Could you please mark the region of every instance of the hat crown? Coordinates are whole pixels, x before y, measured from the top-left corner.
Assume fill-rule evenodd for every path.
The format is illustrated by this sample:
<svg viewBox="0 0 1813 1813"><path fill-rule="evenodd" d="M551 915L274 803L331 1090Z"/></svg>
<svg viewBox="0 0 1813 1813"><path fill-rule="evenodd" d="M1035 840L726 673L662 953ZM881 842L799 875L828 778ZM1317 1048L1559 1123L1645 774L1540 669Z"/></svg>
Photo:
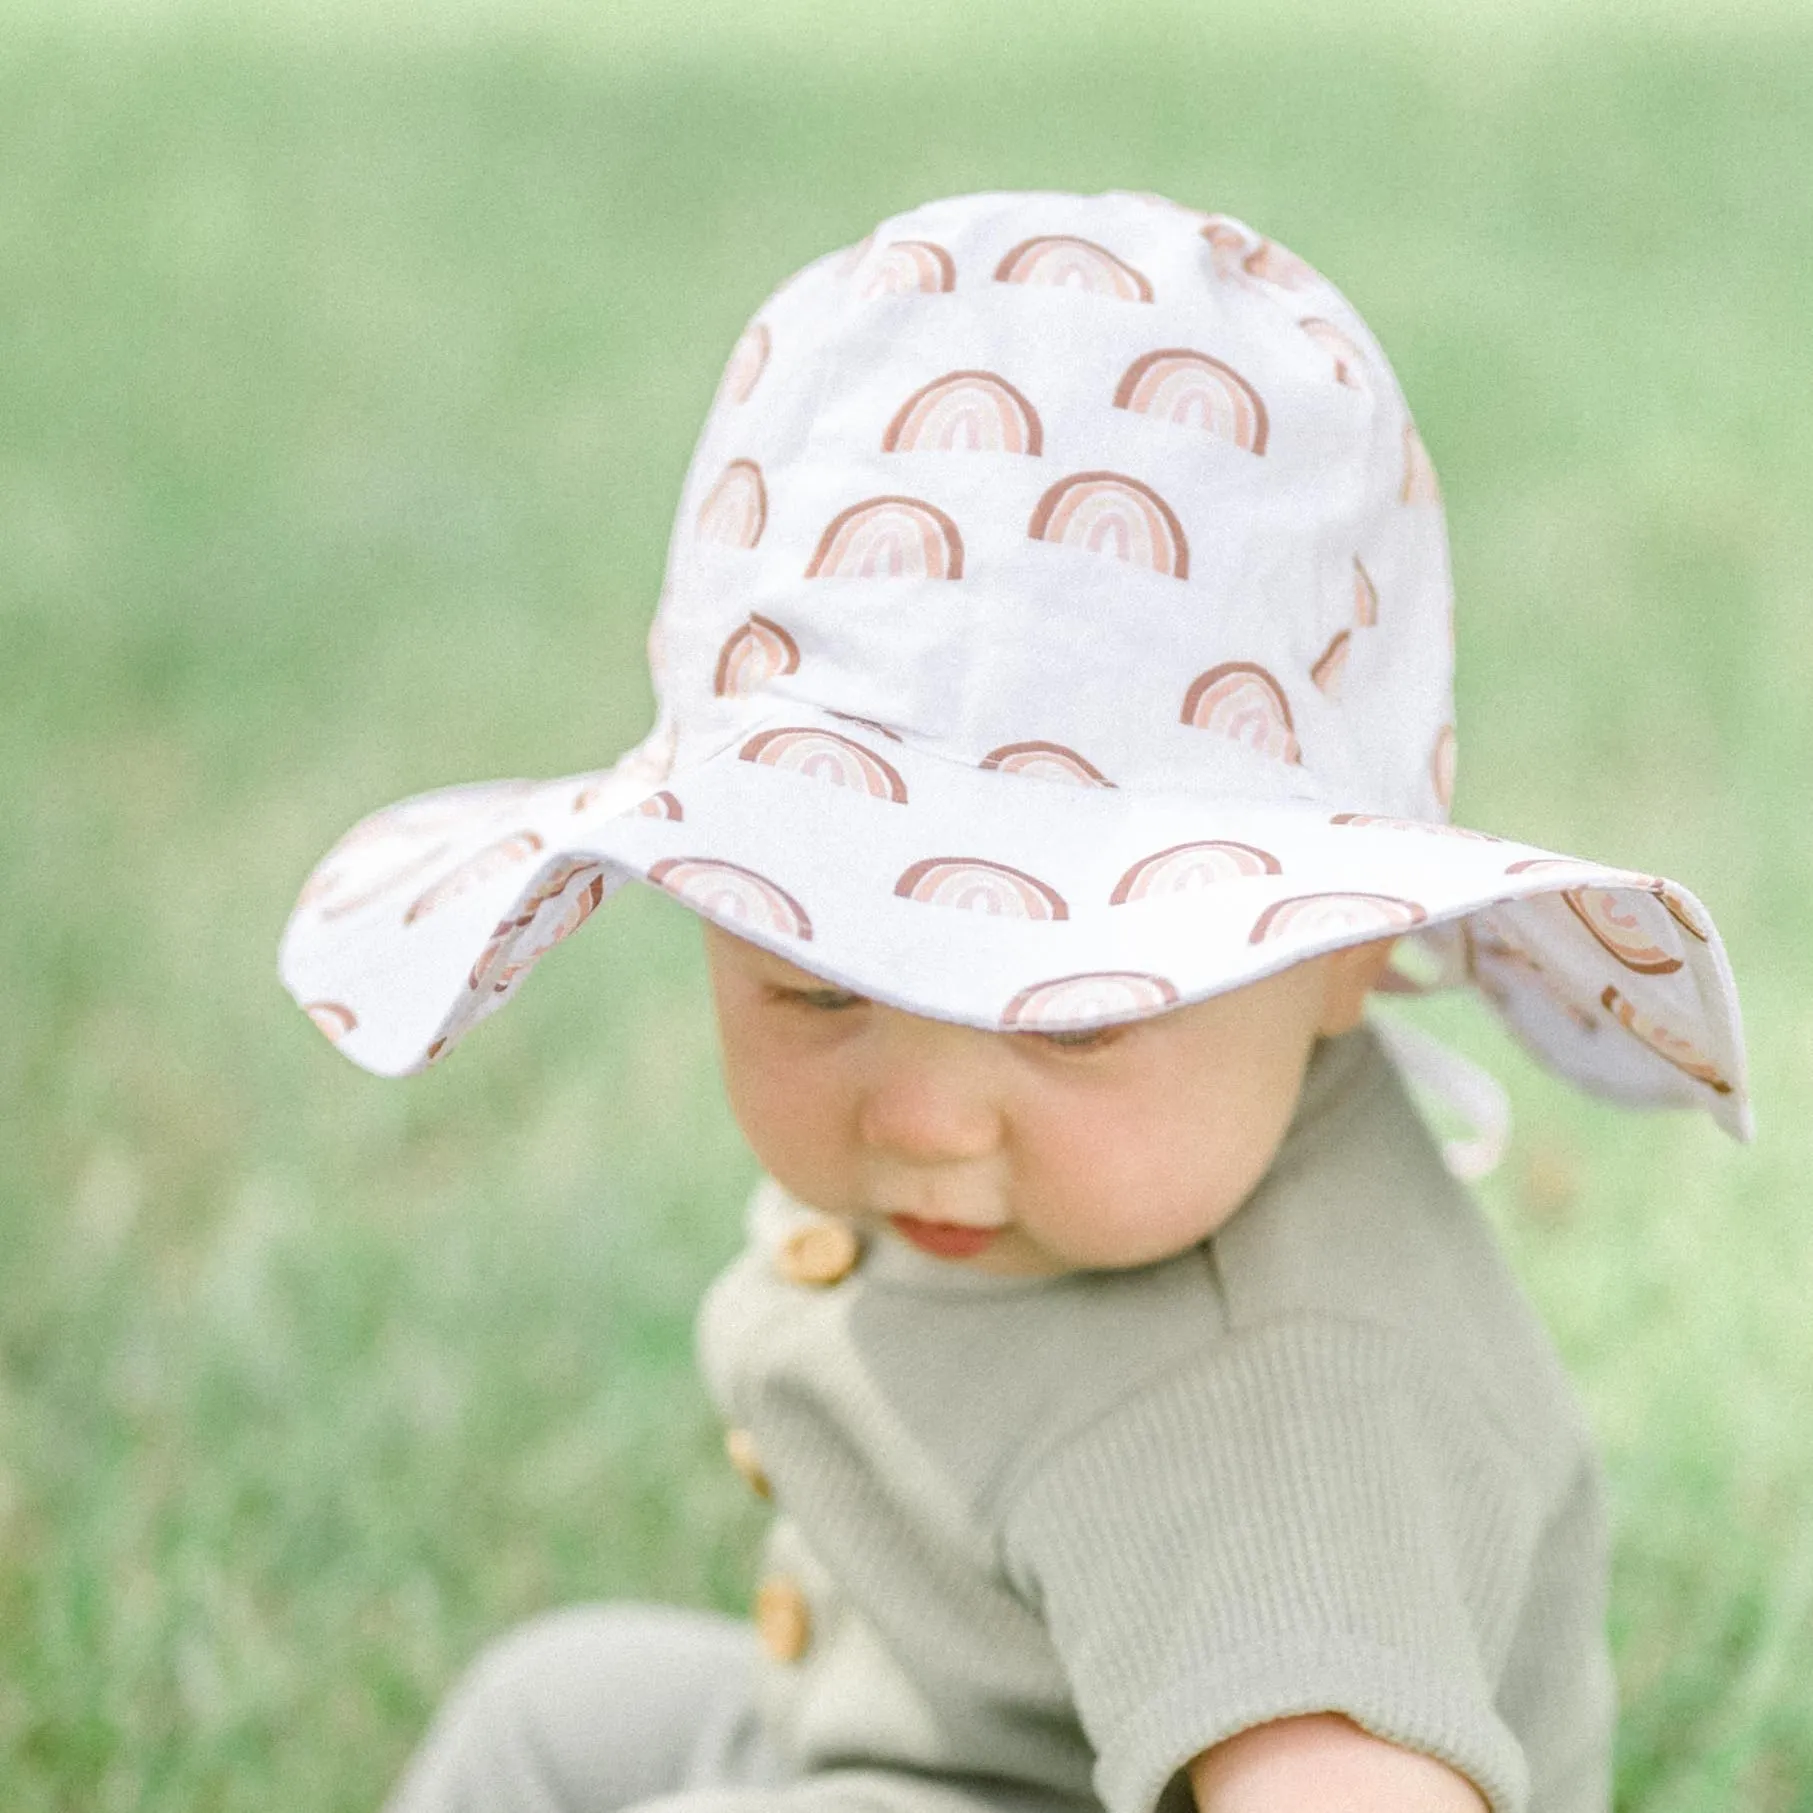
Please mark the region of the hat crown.
<svg viewBox="0 0 1813 1813"><path fill-rule="evenodd" d="M1137 195L983 194L938 201L885 221L857 246L812 263L770 296L734 348L684 485L651 652L674 753L684 761L785 715L788 702L850 717L958 762L1064 781L1257 801L1292 799L1427 819L1445 817L1452 778L1451 595L1444 522L1433 475L1389 363L1351 305L1306 263L1236 220Z"/></svg>

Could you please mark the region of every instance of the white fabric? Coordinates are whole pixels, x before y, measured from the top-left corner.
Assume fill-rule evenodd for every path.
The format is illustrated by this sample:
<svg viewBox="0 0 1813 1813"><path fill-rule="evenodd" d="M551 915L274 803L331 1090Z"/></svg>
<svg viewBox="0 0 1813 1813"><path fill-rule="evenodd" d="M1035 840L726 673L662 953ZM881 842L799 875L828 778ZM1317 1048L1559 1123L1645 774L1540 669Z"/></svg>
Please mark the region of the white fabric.
<svg viewBox="0 0 1813 1813"><path fill-rule="evenodd" d="M405 803L358 826L311 877L285 938L284 981L348 1056L385 1074L431 1062L511 993L531 964L625 879L640 878L831 979L913 1010L982 1026L1052 1028L1119 1020L1205 997L1320 951L1391 933L1415 936L1455 978L1475 982L1538 1055L1578 1082L1625 1100L1703 1105L1740 1137L1749 1130L1735 992L1718 937L1701 906L1675 885L1446 825L1453 770L1451 599L1442 509L1432 470L1386 359L1344 297L1305 264L1239 223L1140 195L959 196L895 218L781 286L738 341L685 482L650 652L661 703L656 729L615 767L594 775L456 789Z"/></svg>

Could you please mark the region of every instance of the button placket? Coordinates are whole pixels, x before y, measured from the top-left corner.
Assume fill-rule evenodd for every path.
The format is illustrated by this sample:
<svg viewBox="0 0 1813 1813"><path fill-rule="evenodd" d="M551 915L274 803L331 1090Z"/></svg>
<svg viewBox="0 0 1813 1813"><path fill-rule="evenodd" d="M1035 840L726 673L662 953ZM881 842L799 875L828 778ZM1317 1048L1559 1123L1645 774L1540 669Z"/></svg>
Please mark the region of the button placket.
<svg viewBox="0 0 1813 1813"><path fill-rule="evenodd" d="M726 1453L732 1465L753 1493L764 1499L772 1498L772 1486L764 1468L754 1438L748 1430L740 1427L732 1427L725 1430L724 1442Z"/></svg>
<svg viewBox="0 0 1813 1813"><path fill-rule="evenodd" d="M764 1580L756 1591L754 1619L759 1639L765 1652L776 1662L789 1663L801 1658L809 1647L811 1636L811 1617L809 1605L797 1581L786 1575L776 1575Z"/></svg>
<svg viewBox="0 0 1813 1813"><path fill-rule="evenodd" d="M776 1254L776 1264L781 1276L791 1283L822 1288L838 1283L855 1269L861 1254L861 1242L854 1230L842 1222L827 1217L794 1229L781 1243Z"/></svg>

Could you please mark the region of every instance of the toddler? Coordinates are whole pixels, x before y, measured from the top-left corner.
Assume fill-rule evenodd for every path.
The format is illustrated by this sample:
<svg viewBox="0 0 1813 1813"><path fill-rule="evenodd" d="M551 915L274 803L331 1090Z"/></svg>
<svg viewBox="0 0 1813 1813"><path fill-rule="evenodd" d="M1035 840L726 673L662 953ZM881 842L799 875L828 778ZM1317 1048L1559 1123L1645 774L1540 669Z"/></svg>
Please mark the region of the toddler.
<svg viewBox="0 0 1813 1813"><path fill-rule="evenodd" d="M920 207L783 284L737 342L685 483L650 651L661 707L649 738L601 773L444 790L368 818L315 871L285 937L284 980L331 1039L382 1075L432 1064L624 879L645 879L701 915L731 1106L764 1170L742 1254L707 1295L698 1346L735 1466L776 1507L752 1623L643 1605L580 1609L539 1620L483 1656L439 1717L391 1803L396 1812L908 1813L1446 1810L1604 1813L1613 1726L1600 1485L1584 1419L1476 1209L1442 1163L1364 1006L1397 952L1433 983L1475 985L1543 1061L1627 1102L1700 1104L1740 1138L1749 1132L1734 984L1704 909L1673 883L1452 827L1451 593L1436 479L1384 356L1344 297L1298 258L1234 220L1142 195L981 194Z"/></svg>

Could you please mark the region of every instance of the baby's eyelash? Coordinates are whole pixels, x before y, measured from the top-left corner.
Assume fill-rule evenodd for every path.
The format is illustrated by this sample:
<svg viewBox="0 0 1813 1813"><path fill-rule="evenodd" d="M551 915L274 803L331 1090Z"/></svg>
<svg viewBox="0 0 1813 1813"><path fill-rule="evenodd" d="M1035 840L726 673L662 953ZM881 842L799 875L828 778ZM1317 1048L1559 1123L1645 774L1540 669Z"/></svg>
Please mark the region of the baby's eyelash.
<svg viewBox="0 0 1813 1813"><path fill-rule="evenodd" d="M838 1011L861 1005L866 998L847 991L827 987L824 989L779 989L775 991L776 998L783 1003L823 1011Z"/></svg>
<svg viewBox="0 0 1813 1813"><path fill-rule="evenodd" d="M1084 1051L1102 1048L1115 1042L1125 1030L1122 1026L1111 1025L1099 1027L1047 1032L1036 1035L1045 1043L1060 1049Z"/></svg>

